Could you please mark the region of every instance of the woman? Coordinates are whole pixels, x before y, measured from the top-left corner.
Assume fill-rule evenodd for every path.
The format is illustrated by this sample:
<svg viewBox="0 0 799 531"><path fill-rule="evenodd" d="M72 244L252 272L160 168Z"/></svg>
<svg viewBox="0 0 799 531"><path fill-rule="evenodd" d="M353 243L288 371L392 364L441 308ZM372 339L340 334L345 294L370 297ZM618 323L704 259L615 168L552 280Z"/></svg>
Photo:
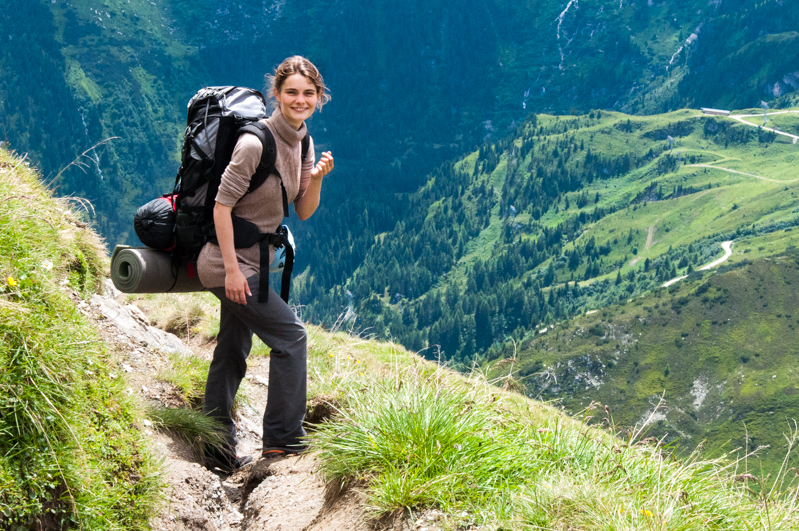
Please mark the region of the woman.
<svg viewBox="0 0 799 531"><path fill-rule="evenodd" d="M268 457L297 453L306 449L301 441L305 434L302 425L306 404L306 332L303 324L283 300L271 289L266 303L258 303L260 265L258 245L242 249L234 249L231 213L254 223L262 233L274 232L283 220L283 205L279 177L273 174L253 192L247 193L250 181L260 162L263 146L257 136L245 133L238 140L230 162L222 176L213 212L218 244L207 243L198 257L198 270L201 282L221 301L220 329L205 389L204 411L222 422L226 429L227 444L222 448L212 448L206 451L206 465L230 472L250 462L251 456L236 457L236 429L230 414L239 385L246 372L246 361L255 333L271 350L268 397L263 424L263 456ZM333 156L325 151L317 164L311 140L305 160L301 161L301 142L307 132L305 121L327 101L323 78L311 62L299 55L283 60L272 76L267 76L276 105L272 115L264 120L275 138L277 149L276 168L281 175L289 201L294 203L296 212L301 221L309 218L319 205L322 180L333 169ZM268 264L264 264L263 274L268 274ZM274 249L270 247L270 262L274 256Z"/></svg>

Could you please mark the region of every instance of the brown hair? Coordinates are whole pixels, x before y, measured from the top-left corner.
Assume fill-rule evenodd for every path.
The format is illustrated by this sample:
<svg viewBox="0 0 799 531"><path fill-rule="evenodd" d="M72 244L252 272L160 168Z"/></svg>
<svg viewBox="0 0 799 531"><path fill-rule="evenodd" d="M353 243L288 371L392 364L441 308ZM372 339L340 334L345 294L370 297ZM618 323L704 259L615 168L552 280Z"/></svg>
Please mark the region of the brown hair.
<svg viewBox="0 0 799 531"><path fill-rule="evenodd" d="M265 77L267 98L274 98L274 89L280 92L285 81L288 77L294 74L301 74L312 84L317 88L318 100L316 105L317 109L321 110L323 105L330 100L329 94L327 94L323 79L316 66L307 59L301 56L292 56L284 60L275 70L273 74L267 74Z"/></svg>

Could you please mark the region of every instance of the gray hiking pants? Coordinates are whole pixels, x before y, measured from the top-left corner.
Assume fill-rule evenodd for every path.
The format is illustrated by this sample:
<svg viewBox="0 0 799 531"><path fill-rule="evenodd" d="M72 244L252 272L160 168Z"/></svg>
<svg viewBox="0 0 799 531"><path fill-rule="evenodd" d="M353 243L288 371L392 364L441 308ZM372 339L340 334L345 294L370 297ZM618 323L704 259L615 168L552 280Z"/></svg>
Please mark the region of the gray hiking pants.
<svg viewBox="0 0 799 531"><path fill-rule="evenodd" d="M305 327L292 310L271 287L267 303L258 303L258 275L254 275L247 280L253 296L247 296L247 305L233 303L225 295L224 287L209 290L221 301L220 329L206 384L204 406L205 412L221 421L228 431L228 442L234 450L237 442L236 428L230 414L240 383L245 375L247 366L246 361L252 347L252 334L256 335L271 349L268 388L268 397L263 420L263 447L295 445L306 434L302 426L306 408L306 385L307 371L306 350L307 344Z"/></svg>

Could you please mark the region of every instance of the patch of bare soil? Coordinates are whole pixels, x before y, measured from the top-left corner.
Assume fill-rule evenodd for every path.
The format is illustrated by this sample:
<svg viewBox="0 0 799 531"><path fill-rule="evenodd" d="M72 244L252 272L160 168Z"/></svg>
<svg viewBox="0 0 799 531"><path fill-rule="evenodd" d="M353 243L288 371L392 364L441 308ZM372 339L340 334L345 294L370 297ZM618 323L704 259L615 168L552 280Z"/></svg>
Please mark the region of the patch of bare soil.
<svg viewBox="0 0 799 531"><path fill-rule="evenodd" d="M146 426L145 432L152 437L154 453L163 463L165 488L163 509L152 519L152 528L158 531L198 531L263 530L286 531L357 531L378 530L387 531L434 530L433 518L426 526L424 518L412 523L402 516L378 521L370 520L364 512L362 495L354 489L342 493L327 487L317 472L317 460L313 454L265 460L260 458L261 438L261 417L266 401L268 381L268 359L256 358L248 361L248 371L242 391L246 393L245 405L238 410L236 420L239 436L238 455L252 455L254 462L230 476L207 470L189 446L180 439ZM171 407L180 406L177 393L169 383L158 380L157 375L170 363L163 348L173 348L178 337L167 337L168 346L148 344L141 331L132 332L125 329L130 320L137 321L137 327L149 327L146 317L137 308L125 305L119 293L109 289L106 296L88 304L75 297L76 303L83 313L96 320L106 342L117 355L119 369L128 381L128 393L137 393L143 400ZM189 354L210 358L214 345L191 342ZM121 314L123 319L109 318L109 300L115 314ZM324 416L324 412L313 411L312 415ZM155 334L163 344L163 336Z"/></svg>

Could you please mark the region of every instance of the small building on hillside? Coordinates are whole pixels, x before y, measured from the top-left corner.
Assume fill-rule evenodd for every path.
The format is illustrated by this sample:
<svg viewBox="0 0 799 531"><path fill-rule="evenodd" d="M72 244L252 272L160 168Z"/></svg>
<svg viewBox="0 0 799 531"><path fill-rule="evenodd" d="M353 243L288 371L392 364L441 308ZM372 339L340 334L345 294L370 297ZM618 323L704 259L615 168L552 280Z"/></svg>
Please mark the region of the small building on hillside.
<svg viewBox="0 0 799 531"><path fill-rule="evenodd" d="M703 114L710 115L716 115L727 116L731 113L730 112L729 110L724 110L708 108L700 108L703 113Z"/></svg>

